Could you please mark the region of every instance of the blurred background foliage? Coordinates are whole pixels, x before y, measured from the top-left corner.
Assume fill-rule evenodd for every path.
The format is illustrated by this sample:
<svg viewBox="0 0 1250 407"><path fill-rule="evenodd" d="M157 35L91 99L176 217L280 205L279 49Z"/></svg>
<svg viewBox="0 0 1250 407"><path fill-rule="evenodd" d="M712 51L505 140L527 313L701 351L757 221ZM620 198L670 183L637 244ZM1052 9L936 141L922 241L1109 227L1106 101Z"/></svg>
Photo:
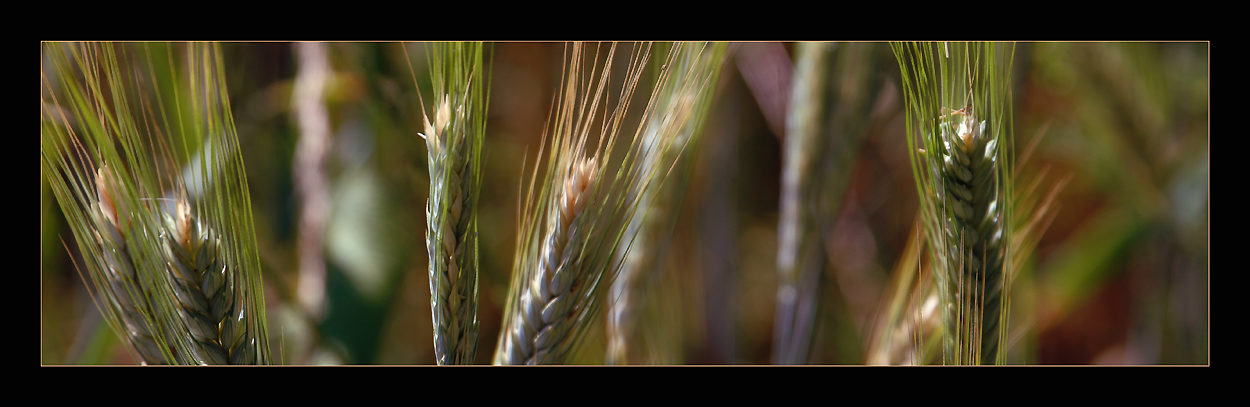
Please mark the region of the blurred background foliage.
<svg viewBox="0 0 1250 407"><path fill-rule="evenodd" d="M1016 47L1013 80L1017 150L1038 143L1027 166L1018 171L1019 183L1041 180L1043 187L1070 178L1056 200L1057 214L1014 288L1009 363L1031 364L1208 364L1209 336L1209 43L1020 43ZM248 175L263 268L274 361L286 364L433 364L429 295L423 239L425 195L429 189L417 91L432 104L423 43L328 43L331 70L323 95L333 136L324 166L331 203L325 232L326 310L320 321L297 306L299 207L293 184L293 155L301 133L292 113L292 94L300 60L290 43L224 43L222 47L229 91ZM795 52L794 43L733 43L702 145L694 152L695 166L656 293L665 310L652 323L668 332L670 360L687 364L769 364L776 293L777 225L783 127ZM842 207L826 236L827 264L811 361L821 364L861 364L894 270L912 234L918 204L906 149L898 68L886 43L874 43L864 62L880 86L850 173ZM562 69L563 43L495 43L487 58L492 77L480 206L479 365L489 362L499 330L512 261L522 160L532 165ZM41 175L41 364L134 364L98 313L74 264L83 264L60 210ZM603 363L602 333L589 337L578 363Z"/></svg>

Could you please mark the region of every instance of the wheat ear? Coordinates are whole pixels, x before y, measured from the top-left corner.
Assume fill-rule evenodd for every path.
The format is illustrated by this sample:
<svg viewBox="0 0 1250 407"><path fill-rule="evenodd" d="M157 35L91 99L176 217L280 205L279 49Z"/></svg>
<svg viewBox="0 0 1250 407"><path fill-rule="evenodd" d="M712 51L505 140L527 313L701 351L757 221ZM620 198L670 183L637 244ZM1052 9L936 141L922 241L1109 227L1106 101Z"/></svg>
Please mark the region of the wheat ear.
<svg viewBox="0 0 1250 407"><path fill-rule="evenodd" d="M941 140L946 147L941 158L943 164L935 176L941 179L943 192L936 201L942 203L938 208L947 214L943 225L948 237L947 253L956 273L949 274L947 290L958 306L955 318L947 322L947 329L959 338L965 338L978 348L972 354L963 356L959 359L992 364L997 356L999 324L1002 304L1004 247L1002 210L1004 203L999 186L997 155L997 143L986 131L986 121L977 119L970 113L954 113L941 128ZM957 129L950 121L959 122Z"/></svg>
<svg viewBox="0 0 1250 407"><path fill-rule="evenodd" d="M1004 298L1005 275L1012 257L1009 243L1012 223L1011 113L1009 93L1010 55L998 44L896 44L894 48L902 70L908 105L909 146L913 148L912 161L933 256L944 324L944 357L947 363L968 364L992 364L1002 360L999 344L1006 331L1000 323L1005 305ZM963 106L958 111L942 106Z"/></svg>
<svg viewBox="0 0 1250 407"><path fill-rule="evenodd" d="M892 274L889 292L885 296L869 344L866 363L871 365L894 364L923 364L931 362L929 350L936 348L935 339L940 339L943 328L937 312L939 293L935 285L932 271L916 272L921 268L919 256L921 241L918 234L923 223L918 219L912 233L916 238L910 239ZM1023 189L1016 189L1012 199L1016 213L1024 215L1015 217L1017 224L1012 230L1010 245L1013 249L1011 264L1020 265L1026 262L1058 211L1057 196L1071 178L1058 179L1044 191L1040 189L1048 171L1044 171ZM1010 299L1011 283L1021 271L1019 266L1005 270L1003 301ZM1030 153L1042 138L1043 130L1014 165L1017 173L1027 166ZM1006 321L1008 313L1000 315L1000 320ZM1008 339L1000 334L999 344ZM1004 304L1003 311L1010 310L1010 304Z"/></svg>
<svg viewBox="0 0 1250 407"><path fill-rule="evenodd" d="M610 77L608 70L616 50L615 43L610 47L602 66L598 64L598 50L594 50L595 60L585 64L584 44L574 43L567 60L565 79L550 128L547 168L540 180L536 164L526 203L526 214L519 217L521 223L508 306L505 312L505 326L497 345L494 363L499 364L566 364L569 355L576 350L589 327L599 321L603 289L615 277L618 248L625 234L623 226L639 207L638 202L627 194L627 179L636 170L637 148L627 149L617 172L608 172L608 161L613 155L621 125L650 52L650 43L635 47L621 92L620 101L606 118L596 120ZM590 135L594 124L600 122L597 141ZM591 67L585 78L600 78L583 82L584 65ZM636 148L641 139L636 135L629 142Z"/></svg>
<svg viewBox="0 0 1250 407"><path fill-rule="evenodd" d="M138 135L134 118L129 115L129 88L121 83L118 53L112 44L49 44L41 46L55 69L49 75L41 70L45 93L41 97L44 107L41 135L41 160L50 185L77 241L90 277L89 288L104 317L142 364L188 363L191 359L184 342L169 323L172 310L164 264L160 258L159 219L150 209L151 203L140 197L151 196L157 185L151 164L145 155L149 140ZM54 91L52 79L60 83Z"/></svg>
<svg viewBox="0 0 1250 407"><path fill-rule="evenodd" d="M169 249L169 263L176 301L182 321L189 331L201 360L208 364L256 364L256 342L250 333L245 305L239 293L240 289L222 253L220 237L190 214L189 204L184 199L178 199L173 216L166 218L166 242Z"/></svg>
<svg viewBox="0 0 1250 407"><path fill-rule="evenodd" d="M425 128L431 178L431 190L426 209L427 225L426 239L429 256L429 272L434 331L433 332L436 361L439 365L471 363L476 347L476 266L475 237L470 234L472 206L465 186L470 169L467 153L470 147L461 142L448 145L446 127L449 120L450 109L445 98L437 110L435 124L425 121Z"/></svg>
<svg viewBox="0 0 1250 407"><path fill-rule="evenodd" d="M560 188L559 198L548 217L547 232L539 259L538 268L522 298L519 324L506 334L512 335L510 343L515 347L508 352L508 364L541 364L552 363L567 352L565 340L574 326L567 319L579 299L577 294L585 284L584 277L575 275L579 268L581 245L586 237L585 218L581 216L590 200L597 180L597 167L594 157L576 164Z"/></svg>
<svg viewBox="0 0 1250 407"><path fill-rule="evenodd" d="M100 245L107 284L102 288L106 291L105 300L112 303L117 307L123 335L144 364L157 365L169 364L172 360L169 349L159 337L161 333L156 316L157 312L151 301L153 293L153 283L141 277L131 254L132 245L127 245L125 235L134 235L136 223L132 222L124 203L116 193L118 186L116 179L106 165L97 171L96 184L99 201L91 206L96 226L96 236Z"/></svg>
<svg viewBox="0 0 1250 407"><path fill-rule="evenodd" d="M428 264L435 357L438 365L471 364L476 354L479 328L477 317L477 294L478 264L476 210L481 182L481 150L484 138L488 83L483 66L483 45L479 43L437 43L432 46L430 72L434 90L440 97L431 122L430 117L423 114L424 133L418 133L426 140L428 168L431 182L426 208L426 245L429 258Z"/></svg>
<svg viewBox="0 0 1250 407"><path fill-rule="evenodd" d="M106 318L146 364L197 364L235 362L268 362L263 296L245 174L230 111L219 48L202 44L187 44L186 69L178 69L168 44L142 44L147 59L133 53L132 47L104 43L47 47L75 119L72 123L62 109L47 109L41 139L42 160L63 212L71 223ZM177 78L183 72L189 80L192 109L168 107L150 100L145 80L159 83L158 76ZM201 208L215 230L230 232L225 238L195 225L185 202L166 216L157 203L172 189L204 199ZM177 121L156 120L158 107L163 119L166 111L173 111ZM46 85L53 106L59 104L51 85ZM171 143L180 140L183 155L176 155Z"/></svg>

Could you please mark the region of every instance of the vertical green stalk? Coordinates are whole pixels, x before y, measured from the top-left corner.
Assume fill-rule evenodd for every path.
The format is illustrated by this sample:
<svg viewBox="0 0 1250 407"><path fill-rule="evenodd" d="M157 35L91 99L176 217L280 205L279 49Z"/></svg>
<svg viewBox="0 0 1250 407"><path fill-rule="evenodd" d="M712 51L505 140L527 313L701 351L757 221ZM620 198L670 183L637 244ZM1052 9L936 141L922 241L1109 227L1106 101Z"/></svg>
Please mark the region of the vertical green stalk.
<svg viewBox="0 0 1250 407"><path fill-rule="evenodd" d="M1012 208L1012 138L1010 86L1010 68L1014 45L998 43L910 43L892 44L902 72L907 107L908 143L932 260L935 268L944 328L944 362L958 364L990 364L1003 362L1006 326L1003 322L1010 283L1006 277L1011 267L1011 242Z"/></svg>

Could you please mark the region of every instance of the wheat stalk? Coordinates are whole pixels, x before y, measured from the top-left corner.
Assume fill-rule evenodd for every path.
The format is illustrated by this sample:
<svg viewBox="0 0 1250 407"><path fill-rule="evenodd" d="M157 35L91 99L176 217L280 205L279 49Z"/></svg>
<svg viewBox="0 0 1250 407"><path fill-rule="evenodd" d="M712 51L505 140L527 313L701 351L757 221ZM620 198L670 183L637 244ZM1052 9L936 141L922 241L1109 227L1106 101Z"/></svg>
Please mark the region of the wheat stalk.
<svg viewBox="0 0 1250 407"><path fill-rule="evenodd" d="M658 82L657 89L661 98L656 105L657 112L642 131L644 149L639 153L640 177L667 173L668 177L676 178L676 182L654 183L645 178L633 180L636 187L647 186L630 192L639 195L641 202L650 204L647 210L636 212L628 225L625 256L622 261L617 279L613 282L609 296L610 310L607 321L608 337L607 364L638 363L656 359L646 357L642 343L646 342L639 332L641 306L648 298L647 288L658 278L658 263L667 239L671 233L691 168L689 155L682 156L686 148L696 148L708 115L727 47L727 43L675 43L664 65L665 72Z"/></svg>
<svg viewBox="0 0 1250 407"><path fill-rule="evenodd" d="M816 352L812 342L818 329L817 318L824 293L821 287L830 268L826 250L827 238L839 214L859 150L871 120L871 115L881 84L872 73L875 45L862 43L831 43L809 42L798 45L785 137L777 256L778 286L773 342L773 362L780 364L807 364Z"/></svg>
<svg viewBox="0 0 1250 407"><path fill-rule="evenodd" d="M330 182L325 169L325 165L330 156L332 130L324 94L332 69L330 65L327 45L319 42L302 42L293 44L299 62L299 66L291 96L291 113L299 127L299 136L292 159L292 180L296 187L295 191L300 203L299 214L298 254L299 268L297 291L298 302L307 313L316 320L325 316L326 268L324 254L326 227L330 213Z"/></svg>
<svg viewBox="0 0 1250 407"><path fill-rule="evenodd" d="M773 344L773 362L780 364L806 364L809 355L820 282L824 269L824 259L814 205L818 174L816 170L821 162L825 108L828 102L825 93L829 79L828 66L834 44L817 42L799 43L789 110L786 119L786 132L780 209L777 267L779 277Z"/></svg>
<svg viewBox="0 0 1250 407"><path fill-rule="evenodd" d="M1010 105L1010 54L1000 44L895 44L894 49L902 70L908 105L909 145L929 241L932 246L943 316L945 341L944 352L946 362L960 364L989 364L1003 361L999 340L1006 335L1005 325L1000 324L1006 303L1004 299L1005 276L1012 260L1010 242L1012 219L1012 189Z"/></svg>

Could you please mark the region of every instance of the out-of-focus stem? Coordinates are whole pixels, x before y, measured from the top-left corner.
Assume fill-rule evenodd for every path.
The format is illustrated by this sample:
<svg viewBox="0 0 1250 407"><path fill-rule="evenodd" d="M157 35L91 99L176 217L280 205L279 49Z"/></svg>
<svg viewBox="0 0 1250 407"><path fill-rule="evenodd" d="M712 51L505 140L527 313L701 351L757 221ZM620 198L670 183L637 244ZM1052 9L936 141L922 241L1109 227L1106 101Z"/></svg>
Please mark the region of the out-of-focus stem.
<svg viewBox="0 0 1250 407"><path fill-rule="evenodd" d="M297 195L301 201L298 244L298 251L300 272L297 293L300 304L315 320L323 317L326 272L323 254L324 231L329 211L328 181L323 168L329 152L330 136L330 127L327 110L323 101L325 84L330 70L325 43L304 42L295 44L295 50L299 60L299 68L292 97L293 115L299 126L300 134L295 150L293 174Z"/></svg>
<svg viewBox="0 0 1250 407"><path fill-rule="evenodd" d="M807 361L812 337L819 282L824 268L823 251L815 221L813 191L821 153L821 139L824 128L825 97L828 80L828 56L834 45L829 43L810 42L799 45L794 85L789 104L791 108L786 119L786 136L784 140L784 161L780 209L778 259L779 284L777 298L773 348L773 362L781 364L802 364Z"/></svg>

